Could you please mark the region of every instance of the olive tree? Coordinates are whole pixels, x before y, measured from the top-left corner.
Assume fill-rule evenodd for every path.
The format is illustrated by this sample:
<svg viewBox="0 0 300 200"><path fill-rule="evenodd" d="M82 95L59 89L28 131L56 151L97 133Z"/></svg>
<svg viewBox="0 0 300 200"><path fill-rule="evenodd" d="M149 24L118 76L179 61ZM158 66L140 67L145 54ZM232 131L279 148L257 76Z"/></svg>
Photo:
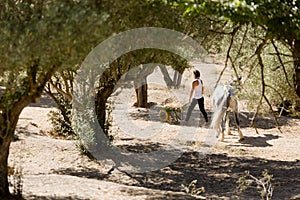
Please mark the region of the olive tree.
<svg viewBox="0 0 300 200"><path fill-rule="evenodd" d="M272 110L273 106L281 102L284 104L286 98L294 104L294 109L299 109L300 102L300 26L299 1L281 1L277 0L271 1L264 0L260 1L240 0L235 1L227 0L215 0L217 1L203 0L193 1L187 0L179 1L167 0L167 4L173 7L180 7L185 9L184 16L191 19L196 19L200 16L210 18L213 24L220 22L224 24L223 29L216 30L214 26L212 26L211 32L217 32L222 36L222 40L215 41L215 44L220 43L220 49L224 51L226 61L224 71L227 66L231 66L236 76L245 76L245 82L251 86L256 85L256 91L260 92L259 96L255 96L257 108L256 115L260 109L262 104L266 103L268 107ZM253 92L249 91L249 94Z"/></svg>
<svg viewBox="0 0 300 200"><path fill-rule="evenodd" d="M114 1L108 0L103 0L98 4L92 1L90 4L95 7L99 15L103 16L104 20L101 25L101 29L97 33L99 37L105 39L115 34L135 28L144 27L161 27L175 30L185 32L186 25L183 18L181 16L182 11L172 9L158 1L149 2L144 0L129 0L124 4L124 0L118 0ZM99 123L104 130L106 130L105 117L107 100L113 92L114 87L122 76L130 69L144 63L161 63L172 66L177 71L182 74L185 68L190 67L186 61L171 53L162 51L148 50L150 51L140 50L142 51L130 52L111 63L108 69L103 75L96 92L96 109ZM147 76L154 70L140 65L141 70L135 75L140 77L135 84L137 100L135 105L139 107L148 107L147 95ZM65 79L63 74L68 74L63 72L63 73L57 74L58 76L53 82L52 86L61 94L66 97L66 101L70 101L72 98L72 88L68 91L59 89L58 86L63 84L65 88L69 88L70 84L65 81L54 81ZM178 75L172 80L164 65L159 65L168 86L171 87L179 87L180 83L180 75ZM74 76L67 76L71 78L67 82L72 80ZM103 41L99 39L99 43Z"/></svg>
<svg viewBox="0 0 300 200"><path fill-rule="evenodd" d="M89 51L92 43L88 43L94 31L94 23L102 19L90 13L94 12L82 3L75 1L42 1L28 0L22 1L8 0L0 2L0 79L1 87L0 110L0 198L2 199L10 195L8 184L8 170L7 165L10 145L14 138L15 131L19 116L23 109L32 102L38 102L46 84L57 70L79 63Z"/></svg>

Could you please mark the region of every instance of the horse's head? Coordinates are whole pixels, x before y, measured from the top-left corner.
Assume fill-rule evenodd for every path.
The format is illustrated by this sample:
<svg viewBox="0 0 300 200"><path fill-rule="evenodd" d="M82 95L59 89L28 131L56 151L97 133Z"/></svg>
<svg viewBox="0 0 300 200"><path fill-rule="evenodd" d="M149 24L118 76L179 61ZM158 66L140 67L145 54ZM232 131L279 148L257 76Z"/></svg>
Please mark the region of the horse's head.
<svg viewBox="0 0 300 200"><path fill-rule="evenodd" d="M242 78L240 77L236 77L234 78L229 81L229 85L233 86L240 85L240 82Z"/></svg>
<svg viewBox="0 0 300 200"><path fill-rule="evenodd" d="M232 90L237 91L241 89L241 79L243 78L239 77L234 77L236 78L231 79L228 84L231 88Z"/></svg>

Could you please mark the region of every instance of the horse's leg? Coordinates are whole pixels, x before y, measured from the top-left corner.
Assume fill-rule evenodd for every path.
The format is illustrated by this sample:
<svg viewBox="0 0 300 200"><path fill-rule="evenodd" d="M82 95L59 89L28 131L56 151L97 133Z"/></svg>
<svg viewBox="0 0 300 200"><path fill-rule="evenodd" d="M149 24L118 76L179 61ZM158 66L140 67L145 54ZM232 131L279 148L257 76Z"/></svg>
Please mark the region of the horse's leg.
<svg viewBox="0 0 300 200"><path fill-rule="evenodd" d="M227 134L230 135L231 135L231 132L229 126L229 121L230 121L229 117L230 111L226 111L226 112L225 116L226 114L225 121L225 129Z"/></svg>
<svg viewBox="0 0 300 200"><path fill-rule="evenodd" d="M224 117L226 116L223 116L223 117L220 124L220 130L222 131L220 131L222 134L221 141L224 142L224 125L223 127L224 123Z"/></svg>
<svg viewBox="0 0 300 200"><path fill-rule="evenodd" d="M216 137L218 138L221 132L221 127L218 127L217 129L217 133Z"/></svg>
<svg viewBox="0 0 300 200"><path fill-rule="evenodd" d="M223 130L222 132L222 136L221 141L224 142L224 139L225 135Z"/></svg>
<svg viewBox="0 0 300 200"><path fill-rule="evenodd" d="M217 139L222 131L222 128L221 123L216 127L215 126L216 132L216 137Z"/></svg>
<svg viewBox="0 0 300 200"><path fill-rule="evenodd" d="M239 141L243 140L244 138L242 133L240 129L239 119L238 116L238 112L236 111L234 111L234 117L236 125L238 129L239 137L240 138Z"/></svg>
<svg viewBox="0 0 300 200"><path fill-rule="evenodd" d="M222 123L220 123L217 129L217 133L216 137L218 138L220 134L221 132L222 134L221 140L223 143L224 139L224 131L222 125Z"/></svg>

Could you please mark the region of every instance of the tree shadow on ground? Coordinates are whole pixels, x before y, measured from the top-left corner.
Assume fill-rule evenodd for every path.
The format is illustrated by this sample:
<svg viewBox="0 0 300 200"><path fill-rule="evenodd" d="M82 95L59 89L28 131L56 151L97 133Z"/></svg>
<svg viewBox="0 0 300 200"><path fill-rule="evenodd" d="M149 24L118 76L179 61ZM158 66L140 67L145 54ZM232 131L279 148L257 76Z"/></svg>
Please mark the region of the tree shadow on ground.
<svg viewBox="0 0 300 200"><path fill-rule="evenodd" d="M268 141L276 139L277 139L281 136L269 134L263 134L265 135L251 136L244 136L244 139L240 141L237 145L233 144L227 145L230 146L236 146L253 147L270 147L274 145L269 144Z"/></svg>
<svg viewBox="0 0 300 200"><path fill-rule="evenodd" d="M201 158L197 152L188 152L183 154L176 162L160 170L152 172L131 174L131 177L137 181L132 185L154 189L181 192L181 184L187 185L192 181L196 179L197 181L197 187L204 187L206 192L202 195L212 199L214 196L231 199L259 199L260 195L255 184L242 192L237 191L237 182L239 178L245 175L245 171L249 171L254 176L260 178L263 171L267 169L269 174L273 175L273 179L272 182L275 188L273 195L274 199L289 199L300 193L300 179L297 175L300 169L300 162L294 162L276 161L257 158L230 157L225 154L214 154ZM110 176L107 180L120 183L120 179L116 180Z"/></svg>
<svg viewBox="0 0 300 200"><path fill-rule="evenodd" d="M52 170L52 173L62 175L67 175L79 177L89 178L91 179L102 180L108 177L110 175L107 173L103 173L103 170L101 170L94 168L83 168L79 169L71 168L62 168L58 170Z"/></svg>
<svg viewBox="0 0 300 200"><path fill-rule="evenodd" d="M147 153L155 151L158 149L163 147L165 145L161 143L156 143L148 142L143 144L135 143L134 145L128 144L118 145L116 146L122 149L126 150L130 152L137 153Z"/></svg>
<svg viewBox="0 0 300 200"><path fill-rule="evenodd" d="M53 196L40 196L34 195L30 195L25 197L27 198L25 199L18 199L21 200L90 200L87 198L81 198L76 196L72 197L57 196L51 197Z"/></svg>
<svg viewBox="0 0 300 200"><path fill-rule="evenodd" d="M142 173L124 173L117 170L110 171L110 174L101 174L98 169L84 169L80 170L70 169L63 169L53 172L55 173L72 175L73 176L90 178L100 180L104 180L126 185L169 192L175 192L175 196L169 195L164 195L160 197L156 196L152 198L151 195L144 191L129 190L125 192L133 196L139 195L147 195L147 199L195 199L193 196L187 196L182 194L182 184L187 186L192 180L197 180L196 187L205 187L205 192L201 195L211 199L217 199L221 198L228 199L260 199L260 195L259 190L255 184L250 185L245 191L241 192L237 189L239 178L245 175L245 171L249 171L254 176L258 178L262 178L262 172L266 169L270 175L273 175L272 183L275 187L273 195L273 199L291 199L300 193L300 178L298 175L300 168L300 162L292 162L271 160L249 157L232 157L225 154L209 154L204 157L199 152L185 152L174 162L159 170ZM258 145L254 143L248 142L252 145Z"/></svg>
<svg viewBox="0 0 300 200"><path fill-rule="evenodd" d="M256 137L250 137L244 136L245 140L241 141L241 142L244 146L251 147L264 147L273 146L267 142L270 140L278 139L279 137L280 136L269 134L264 134L265 137L260 137L262 136Z"/></svg>
<svg viewBox="0 0 300 200"><path fill-rule="evenodd" d="M6 197L6 198L2 200L76 200L74 199L79 200L90 200L86 198L81 198L77 196L72 197L64 196L46 196L34 195L30 194L32 195L27 195L22 197L22 196L11 195L10 197Z"/></svg>
<svg viewBox="0 0 300 200"><path fill-rule="evenodd" d="M57 170L52 170L52 173L64 175L68 175L80 177L90 178L99 180L103 180L108 178L112 172L116 169L120 171L121 169L124 173L123 166L127 169L132 169L136 170L149 171L149 169L157 169L166 166L171 162L177 159L183 152L181 149L177 148L161 143L145 142L141 141L141 143L127 144L121 144L114 146L109 147L115 149L119 148L119 151L115 151L111 152L105 156L95 157L91 156L90 159L99 164L99 168L89 168L81 167L80 169L68 168L61 168ZM103 163L107 164L104 170L102 167L105 165ZM169 158L164 160L161 158ZM128 172L126 174L130 176ZM110 151L109 149L106 150Z"/></svg>
<svg viewBox="0 0 300 200"><path fill-rule="evenodd" d="M141 199L152 200L189 200L200 199L187 194L186 194L182 192L165 192L163 195L161 191L154 190L156 191L150 190L147 191L143 190L138 191L136 190L123 190L123 192L125 192L131 196L137 198L135 197L141 196Z"/></svg>

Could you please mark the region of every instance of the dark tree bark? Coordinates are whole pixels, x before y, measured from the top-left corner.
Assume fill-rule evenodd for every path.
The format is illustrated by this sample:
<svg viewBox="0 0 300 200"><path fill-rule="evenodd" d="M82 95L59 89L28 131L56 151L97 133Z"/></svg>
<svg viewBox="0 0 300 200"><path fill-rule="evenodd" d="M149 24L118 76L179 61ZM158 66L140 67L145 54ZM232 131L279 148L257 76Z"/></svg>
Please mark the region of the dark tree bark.
<svg viewBox="0 0 300 200"><path fill-rule="evenodd" d="M147 81L147 77L154 71L155 67L156 66L145 66L141 65L141 68L134 81L134 84L136 93L137 101L133 106L146 108L148 107L148 94L147 92L148 88Z"/></svg>
<svg viewBox="0 0 300 200"><path fill-rule="evenodd" d="M171 79L169 74L165 66L163 65L159 65L159 67L163 75L164 79L165 82L168 88L171 88L173 86L173 82L172 79Z"/></svg>
<svg viewBox="0 0 300 200"><path fill-rule="evenodd" d="M182 78L182 74L181 74L177 71L175 71L174 78L173 77L173 82L174 88L178 88L177 89L180 87Z"/></svg>
<svg viewBox="0 0 300 200"><path fill-rule="evenodd" d="M29 82L28 83L27 88L22 91L17 91L10 96L10 101L6 101L5 98L0 98L0 112L1 110L0 119L0 199L4 199L10 195L8 184L8 165L7 161L9 153L9 148L12 141L13 141L16 127L20 115L23 109L31 103L37 103L43 92L45 86L47 82L55 72L58 66L53 66L45 72L40 73L38 78L37 76L38 72L34 68L37 66L29 66L27 73ZM12 92L7 89L6 93Z"/></svg>
<svg viewBox="0 0 300 200"><path fill-rule="evenodd" d="M10 196L8 180L8 161L9 149L10 145L14 138L14 134L18 120L22 110L31 102L35 102L36 98L31 97L27 96L28 97L21 97L21 99L14 104L11 108L2 113L0 117L0 200L3 196L3 198L8 197Z"/></svg>
<svg viewBox="0 0 300 200"><path fill-rule="evenodd" d="M165 81L168 87L171 88L171 87L178 88L180 87L182 76L179 72L175 70L173 77L173 80L171 79L169 74L165 67L163 66L159 66L163 75Z"/></svg>
<svg viewBox="0 0 300 200"><path fill-rule="evenodd" d="M300 99L300 40L296 40L294 43L293 55L294 63L294 73L293 77L294 87L297 95ZM300 107L300 100L298 100L297 105L296 105L299 110Z"/></svg>
<svg viewBox="0 0 300 200"><path fill-rule="evenodd" d="M96 94L95 103L97 118L102 130L104 130L105 134L107 134L107 130L105 126L106 120L106 106L107 100L113 92L114 91L114 87L117 81L117 80L107 78L110 76L106 74L104 75L103 76L102 81L100 81L102 84Z"/></svg>
<svg viewBox="0 0 300 200"><path fill-rule="evenodd" d="M137 100L135 104L136 107L140 107L147 108L148 104L148 95L147 91L148 87L146 78L145 76L142 80L138 80L134 81L135 88Z"/></svg>
<svg viewBox="0 0 300 200"><path fill-rule="evenodd" d="M10 138L4 137L5 138L0 137L0 197L7 197L11 194L9 193L8 176L8 160L9 150L10 144L12 140Z"/></svg>
<svg viewBox="0 0 300 200"><path fill-rule="evenodd" d="M176 70L173 77L173 86L176 87L176 83L178 78L178 73Z"/></svg>

